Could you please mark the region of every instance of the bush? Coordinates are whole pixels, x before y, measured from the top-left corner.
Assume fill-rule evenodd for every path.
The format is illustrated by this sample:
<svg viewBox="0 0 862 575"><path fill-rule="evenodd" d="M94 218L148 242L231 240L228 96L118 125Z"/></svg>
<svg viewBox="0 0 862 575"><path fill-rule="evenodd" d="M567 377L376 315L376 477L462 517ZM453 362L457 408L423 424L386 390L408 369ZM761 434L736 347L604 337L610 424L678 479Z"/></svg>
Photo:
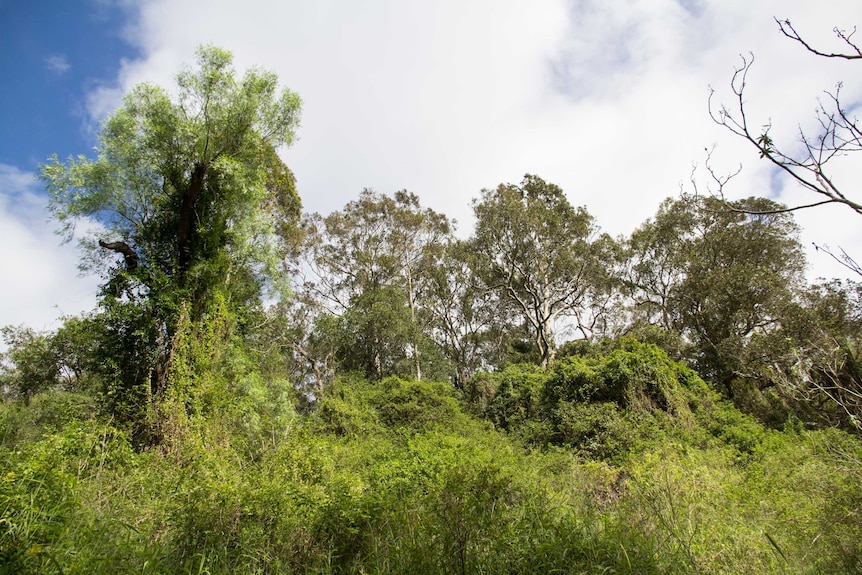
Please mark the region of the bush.
<svg viewBox="0 0 862 575"><path fill-rule="evenodd" d="M493 396L484 411L485 416L489 418L498 428L507 430L517 428L538 417L540 395L546 385L547 375L546 371L537 366L529 364L517 364L506 367L502 372L477 376L489 381L488 387L493 390Z"/></svg>

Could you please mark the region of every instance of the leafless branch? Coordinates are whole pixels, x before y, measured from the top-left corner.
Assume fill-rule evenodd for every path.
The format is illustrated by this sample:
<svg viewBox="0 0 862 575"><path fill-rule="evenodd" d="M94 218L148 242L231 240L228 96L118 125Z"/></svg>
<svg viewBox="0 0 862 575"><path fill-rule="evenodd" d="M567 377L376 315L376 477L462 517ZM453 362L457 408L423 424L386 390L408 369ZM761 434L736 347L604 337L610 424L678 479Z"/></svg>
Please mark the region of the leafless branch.
<svg viewBox="0 0 862 575"><path fill-rule="evenodd" d="M782 20L775 18L776 23L777 23L782 34L804 46L808 51L816 55L829 58L848 59L846 60L862 59L862 49L851 40L856 31L856 27L849 33L836 27L833 30L837 37L843 41L854 53L841 52L835 53L822 51L813 47L806 41L801 36L795 29L788 19Z"/></svg>
<svg viewBox="0 0 862 575"><path fill-rule="evenodd" d="M829 246L814 244L813 244L817 251L822 251L831 257L837 262L846 268L862 277L862 266L843 249L839 247L841 253L836 255Z"/></svg>
<svg viewBox="0 0 862 575"><path fill-rule="evenodd" d="M818 133L812 137L799 128L799 142L803 145L800 151L786 151L778 147L770 134L772 124L769 120L758 129L753 126L748 116L745 92L749 72L754 61L753 55L741 56L742 62L734 71L730 84L735 103L731 110L724 105L716 106L714 102L715 91L711 90L709 98L709 113L714 122L747 141L758 149L760 158L768 160L804 188L822 197L817 201L781 208L780 212L789 212L833 203L843 204L862 216L862 204L850 199L838 186L827 172L827 164L835 158L853 152L862 152L862 131L855 118L851 118L840 102L840 83L833 93L827 93L831 102L829 109L821 103L817 112L819 126ZM786 21L781 29L791 38L799 37ZM729 177L723 182L710 170L714 181L718 183L720 192ZM855 48L850 40L851 34L842 36Z"/></svg>

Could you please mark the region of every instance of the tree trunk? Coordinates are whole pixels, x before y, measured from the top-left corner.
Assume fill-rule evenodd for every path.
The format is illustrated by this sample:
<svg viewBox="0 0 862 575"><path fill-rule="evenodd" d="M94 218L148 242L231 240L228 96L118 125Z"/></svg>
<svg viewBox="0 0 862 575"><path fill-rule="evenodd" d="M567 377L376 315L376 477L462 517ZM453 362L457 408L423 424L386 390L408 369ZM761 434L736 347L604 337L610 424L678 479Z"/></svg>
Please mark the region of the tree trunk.
<svg viewBox="0 0 862 575"><path fill-rule="evenodd" d="M202 192L207 171L207 164L197 163L193 169L189 183L182 195L180 209L177 233L178 265L178 273L181 284L185 284L186 274L191 265L192 257L192 248L191 244L195 229L195 210L197 202Z"/></svg>

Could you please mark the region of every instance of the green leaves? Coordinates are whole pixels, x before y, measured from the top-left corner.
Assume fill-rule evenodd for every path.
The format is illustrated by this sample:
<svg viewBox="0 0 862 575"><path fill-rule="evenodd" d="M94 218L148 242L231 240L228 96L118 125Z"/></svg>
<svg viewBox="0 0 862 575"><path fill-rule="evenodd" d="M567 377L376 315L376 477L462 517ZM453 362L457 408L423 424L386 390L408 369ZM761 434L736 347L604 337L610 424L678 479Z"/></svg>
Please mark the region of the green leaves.
<svg viewBox="0 0 862 575"><path fill-rule="evenodd" d="M374 380L390 375L411 376L418 380L430 373L442 377L441 354L433 346L429 335L435 319L426 301L433 298L435 274L442 262L452 223L445 216L421 207L417 196L402 190L391 197L365 189L356 200L326 217L310 216L307 221L306 257L313 276L303 283L307 302L337 317L334 327L340 337L328 337L329 341L340 340L335 350L344 370L358 370ZM311 336L314 330L306 329L306 336ZM309 346L297 342L306 352Z"/></svg>
<svg viewBox="0 0 862 575"><path fill-rule="evenodd" d="M251 69L240 82L235 77L229 52L208 46L199 50L199 69L178 75L179 99L174 103L163 89L146 84L134 87L124 100L124 105L106 121L100 135L99 155L94 161L81 158L63 164L55 158L40 171L52 195L50 209L70 236L77 221L91 219L105 227L100 233L127 242L150 272L169 276L180 285L189 279L186 274L195 265L206 265L225 250L242 253L240 264L247 266L256 260L270 262L274 241L257 242L255 250L243 250L262 231L275 237L275 224L258 225L276 219L297 220L299 202L292 176L277 156L275 148L293 142L299 118L300 99L287 89L278 94L276 75ZM280 238L288 238L290 226L282 222ZM149 278L137 279L152 289ZM101 252L107 259L115 256L109 251Z"/></svg>
<svg viewBox="0 0 862 575"><path fill-rule="evenodd" d="M286 280L280 276L280 262L296 250L300 203L292 174L276 154L277 147L292 143L299 122L300 100L291 90L279 89L275 74L253 69L237 79L229 52L213 47L202 47L198 52L198 68L182 72L177 78L178 96L173 100L163 88L145 84L134 87L126 96L123 104L105 123L99 135L98 156L94 159L79 158L63 163L56 158L41 168L41 176L51 192L50 211L61 224L67 240L74 234L76 224L84 222L92 232L84 239L94 260L87 262L88 269L107 275L102 294L107 346L116 350L109 363L121 382L111 381L115 408L123 404L124 420L137 410L139 417L164 390L181 309L192 323L204 321L213 301L222 296L236 314L254 313L267 289L278 297L287 293ZM149 393L140 389L147 382Z"/></svg>
<svg viewBox="0 0 862 575"><path fill-rule="evenodd" d="M633 319L678 332L691 340L695 347L695 360L702 376L728 392L730 380L752 369L740 362L749 338L755 333L767 333L780 327L793 296L801 282L804 258L797 236L798 229L789 213L774 213L778 205L768 200L751 198L730 204L711 198L683 198L664 201L657 215L635 231L628 242L629 263L625 281L632 303ZM771 212L754 215L749 212Z"/></svg>
<svg viewBox="0 0 862 575"><path fill-rule="evenodd" d="M0 387L5 395L22 398L27 402L35 393L55 386L59 383L62 367L57 353L52 344L51 335L35 333L31 328L6 326L1 329L4 342L10 348L0 355Z"/></svg>
<svg viewBox="0 0 862 575"><path fill-rule="evenodd" d="M557 319L571 318L586 336L597 323L593 321L602 311L606 263L597 258L594 240L595 229L593 219L584 208L573 208L561 189L535 176L526 175L520 185L502 184L494 190L483 190L481 198L473 203L477 223L470 245L477 255L478 274L486 289L498 292L501 301L507 302L514 314L522 318L540 355L542 364L546 365L554 356Z"/></svg>

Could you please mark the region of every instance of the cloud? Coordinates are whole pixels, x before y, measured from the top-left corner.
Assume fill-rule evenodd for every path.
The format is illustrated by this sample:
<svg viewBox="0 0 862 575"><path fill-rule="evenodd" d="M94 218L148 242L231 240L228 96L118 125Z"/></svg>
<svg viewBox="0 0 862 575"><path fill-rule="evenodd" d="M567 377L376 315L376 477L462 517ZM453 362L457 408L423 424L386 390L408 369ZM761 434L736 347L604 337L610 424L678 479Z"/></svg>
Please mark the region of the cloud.
<svg viewBox="0 0 862 575"><path fill-rule="evenodd" d="M117 85L98 84L89 90L85 98L86 117L88 124L88 129L94 132L97 130L101 122L113 111L122 104L124 92L124 90Z"/></svg>
<svg viewBox="0 0 862 575"><path fill-rule="evenodd" d="M71 66L68 62L66 56L61 54L62 55L53 55L45 58L44 61L46 68L52 73L59 76L71 71Z"/></svg>
<svg viewBox="0 0 862 575"><path fill-rule="evenodd" d="M734 103L727 86L740 55L753 51L757 59L750 76L749 94L752 122L773 122L776 142L793 144L799 124L810 128L817 96L843 78L847 99L862 100L862 84L854 66L813 58L779 33L773 17L789 18L815 42L832 42L831 28L862 24L862 5L850 2L816 6L805 0L623 0L612 4L595 0L550 0L540 3L500 0L456 2L377 0L350 4L333 0L298 0L288 3L248 0L238 21L234 1L212 0L203 11L195 0L151 0L141 4L128 36L143 56L124 63L115 87L103 88L91 98L93 109L104 115L125 89L142 80L169 86L183 65L192 65L196 46L209 42L233 51L238 69L257 65L277 72L283 83L303 96L304 110L300 140L282 155L295 172L306 209L325 213L340 208L366 186L388 194L404 187L418 194L424 204L459 219L462 234L469 233L472 220L470 201L480 190L533 173L561 185L575 205L586 205L601 227L612 234L625 234L654 214L661 200L686 185L694 163L703 163L706 148L717 145L712 164L720 171L744 167L729 192L736 197L776 192L788 203L803 193L787 182L773 182L771 171L754 150L714 124L706 113L709 85L716 88L716 102ZM802 214L806 245L814 241L848 246L861 245L860 227L835 214L841 228ZM833 274L825 257L813 254L821 263L822 275Z"/></svg>
<svg viewBox="0 0 862 575"><path fill-rule="evenodd" d="M0 269L4 270L4 281L0 283L0 325L15 325L24 323L38 330L46 329L56 326L57 320L61 315L74 315L93 308L95 304L96 278L78 278L76 265L78 258L77 250L71 245L58 246L60 239L54 233L54 226L48 222L44 194L40 194L32 173L24 172L13 166L0 164Z"/></svg>

